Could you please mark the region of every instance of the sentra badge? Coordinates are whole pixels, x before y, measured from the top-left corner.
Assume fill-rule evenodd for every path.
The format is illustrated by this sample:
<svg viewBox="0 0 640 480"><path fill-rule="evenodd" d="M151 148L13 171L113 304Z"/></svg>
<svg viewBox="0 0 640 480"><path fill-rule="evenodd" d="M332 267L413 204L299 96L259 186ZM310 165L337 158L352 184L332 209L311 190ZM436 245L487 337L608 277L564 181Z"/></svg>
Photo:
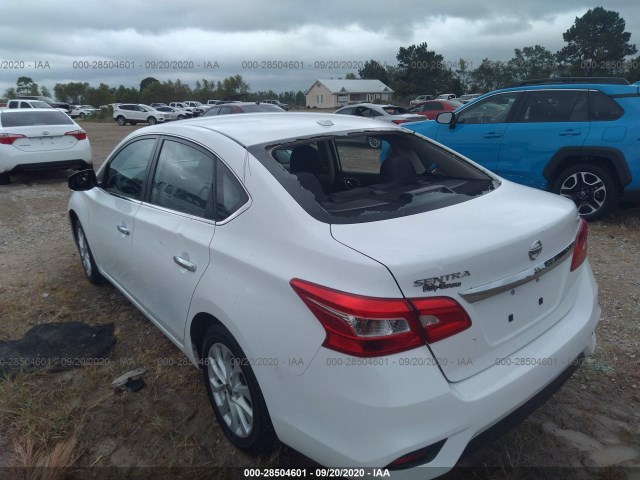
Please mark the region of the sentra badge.
<svg viewBox="0 0 640 480"><path fill-rule="evenodd" d="M438 290L459 287L462 285L461 279L470 275L470 271L464 271L462 272L457 272L437 277L415 280L414 283L414 287L422 287L422 292L434 292Z"/></svg>

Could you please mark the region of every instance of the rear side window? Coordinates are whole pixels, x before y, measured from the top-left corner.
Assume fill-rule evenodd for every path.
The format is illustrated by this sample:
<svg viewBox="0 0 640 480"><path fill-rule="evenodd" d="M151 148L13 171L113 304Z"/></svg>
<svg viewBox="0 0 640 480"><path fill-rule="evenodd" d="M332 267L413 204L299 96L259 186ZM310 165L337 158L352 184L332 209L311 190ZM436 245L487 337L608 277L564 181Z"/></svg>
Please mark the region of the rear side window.
<svg viewBox="0 0 640 480"><path fill-rule="evenodd" d="M346 108L341 109L338 111L334 113L336 113L340 114L351 115L355 114L355 107L348 107Z"/></svg>
<svg viewBox="0 0 640 480"><path fill-rule="evenodd" d="M156 138L147 138L130 143L120 150L110 162L106 170L104 178L103 187L108 192L134 199L141 199L143 185L150 159L156 142Z"/></svg>
<svg viewBox="0 0 640 480"><path fill-rule="evenodd" d="M51 111L26 111L4 112L1 114L0 121L3 127L43 126L46 125L72 125L75 123L67 115L55 109L51 109Z"/></svg>
<svg viewBox="0 0 640 480"><path fill-rule="evenodd" d="M246 192L237 179L222 161L218 161L216 173L216 220L221 221L226 219L248 202L249 198Z"/></svg>
<svg viewBox="0 0 640 480"><path fill-rule="evenodd" d="M165 140L162 145L153 179L151 190L151 203L180 212L202 217L211 217L213 190L214 168L214 159L200 150L185 144L170 140Z"/></svg>
<svg viewBox="0 0 640 480"><path fill-rule="evenodd" d="M588 121L588 99L586 91L574 90L545 90L541 91L532 91L527 94L525 101L516 122L532 123L551 122L577 122Z"/></svg>
<svg viewBox="0 0 640 480"><path fill-rule="evenodd" d="M589 104L591 121L609 121L618 119L625 113L621 106L608 96L599 91L589 91Z"/></svg>

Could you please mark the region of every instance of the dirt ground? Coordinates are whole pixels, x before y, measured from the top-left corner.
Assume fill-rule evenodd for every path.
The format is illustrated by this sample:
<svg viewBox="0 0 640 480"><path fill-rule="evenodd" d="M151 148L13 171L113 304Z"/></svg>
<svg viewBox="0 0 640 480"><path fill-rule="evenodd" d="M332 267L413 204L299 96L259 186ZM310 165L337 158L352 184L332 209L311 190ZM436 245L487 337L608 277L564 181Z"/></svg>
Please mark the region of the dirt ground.
<svg viewBox="0 0 640 480"><path fill-rule="evenodd" d="M315 467L314 463L284 445L268 457L251 458L228 444L214 418L199 373L169 341L111 285L93 286L85 280L65 212L69 193L65 181L70 172L24 174L13 178L12 184L0 187L0 340L20 339L32 326L49 322L83 321L95 325L115 322L117 342L108 363L59 372L20 373L15 379L0 379L0 469L13 478L242 478L242 470L227 470L223 467ZM447 476L451 478L596 478L609 479L640 478L640 206L621 208L610 218L590 225L589 256L599 285L602 318L597 330L598 346L595 356L587 360L559 392L512 432L462 460L461 467ZM83 122L92 143L96 167L133 127L104 123ZM116 394L109 385L117 376L138 366L146 366L145 388L138 392ZM57 477L36 476L33 465L60 466Z"/></svg>

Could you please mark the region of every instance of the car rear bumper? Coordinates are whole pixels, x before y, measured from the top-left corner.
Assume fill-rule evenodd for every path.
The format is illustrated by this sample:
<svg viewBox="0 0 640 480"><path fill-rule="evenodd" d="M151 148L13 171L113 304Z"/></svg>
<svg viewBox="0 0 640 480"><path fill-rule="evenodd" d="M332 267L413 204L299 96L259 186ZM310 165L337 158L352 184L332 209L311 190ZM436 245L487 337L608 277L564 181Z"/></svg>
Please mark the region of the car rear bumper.
<svg viewBox="0 0 640 480"><path fill-rule="evenodd" d="M430 462L410 469L393 472L394 478L431 478L449 471L472 442L510 415L520 416L550 391L558 388L572 372L577 358L591 355L595 348L595 328L600 316L600 308L597 301L597 286L589 265L586 261L580 272L580 289L573 308L546 332L509 357L465 380L448 384L426 347L378 359L354 359L322 347L303 375L281 377L264 390L276 432L282 441L322 464L332 467L385 467L401 456L444 441L436 456Z"/></svg>
<svg viewBox="0 0 640 480"><path fill-rule="evenodd" d="M35 170L48 170L89 167L91 167L92 162L91 148L87 141L87 146L81 148L77 146L71 149L54 151L30 152L9 152L0 159L0 173L17 173L22 171Z"/></svg>

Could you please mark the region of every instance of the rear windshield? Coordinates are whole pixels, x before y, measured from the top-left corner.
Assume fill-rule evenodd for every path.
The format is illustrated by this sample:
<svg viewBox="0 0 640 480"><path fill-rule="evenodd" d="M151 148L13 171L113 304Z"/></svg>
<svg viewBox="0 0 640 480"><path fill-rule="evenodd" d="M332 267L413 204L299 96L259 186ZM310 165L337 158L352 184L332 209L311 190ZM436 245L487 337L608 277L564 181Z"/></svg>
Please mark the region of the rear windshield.
<svg viewBox="0 0 640 480"><path fill-rule="evenodd" d="M280 107L270 104L261 104L257 105L253 105L243 106L242 108L245 113L266 112L279 112L284 111Z"/></svg>
<svg viewBox="0 0 640 480"><path fill-rule="evenodd" d="M54 125L73 125L73 120L64 113L53 109L50 111L30 111L26 110L14 111L5 111L0 114L0 123L2 127L16 127L31 126Z"/></svg>
<svg viewBox="0 0 640 480"><path fill-rule="evenodd" d="M42 101L31 101L31 106L34 108L50 108L52 107L48 104Z"/></svg>
<svg viewBox="0 0 640 480"><path fill-rule="evenodd" d="M416 214L464 202L485 194L497 187L498 183L481 170L456 155L413 133L397 131L368 135L358 132L337 136L308 139L277 145L260 145L248 148L304 209L315 218L326 223L361 223ZM387 142L390 148L380 149L382 142Z"/></svg>

